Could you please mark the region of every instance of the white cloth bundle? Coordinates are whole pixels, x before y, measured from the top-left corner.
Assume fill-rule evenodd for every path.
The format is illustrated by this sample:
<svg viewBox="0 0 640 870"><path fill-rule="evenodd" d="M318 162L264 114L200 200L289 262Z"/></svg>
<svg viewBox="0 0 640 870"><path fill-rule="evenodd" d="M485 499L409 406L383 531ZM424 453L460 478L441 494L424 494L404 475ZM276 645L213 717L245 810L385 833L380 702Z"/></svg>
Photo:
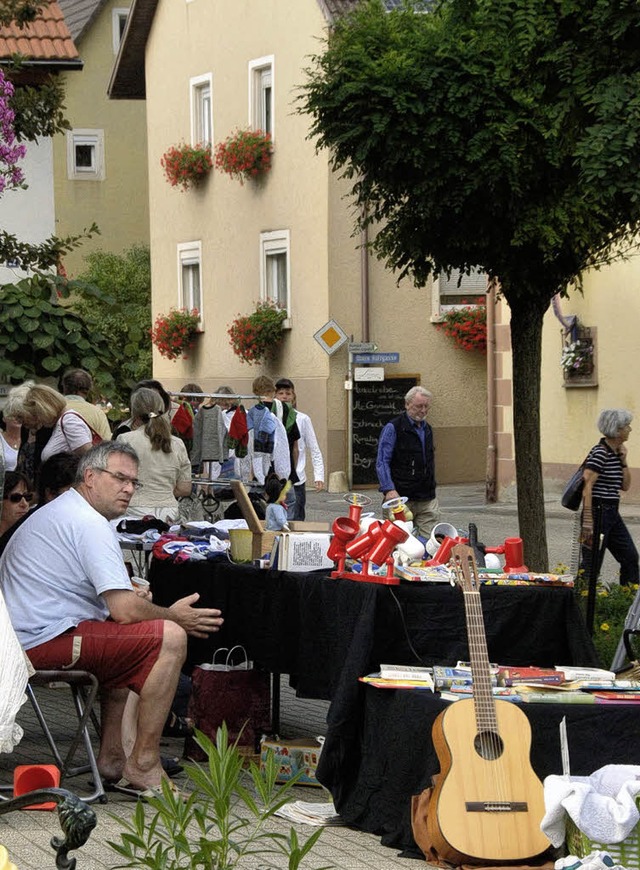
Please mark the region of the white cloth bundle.
<svg viewBox="0 0 640 870"><path fill-rule="evenodd" d="M22 738L23 730L15 721L19 709L26 699L25 689L29 675L28 662L14 631L2 593L0 591L0 667L2 674L0 685L0 753L10 753Z"/></svg>
<svg viewBox="0 0 640 870"><path fill-rule="evenodd" d="M589 776L573 776L569 778L558 775L547 776L544 781L544 791L546 812L540 827L555 847L561 846L565 838L565 814L569 815L575 824L590 840L607 844L618 843L627 838L640 819L635 797L640 793L640 766L630 765L606 765Z"/></svg>

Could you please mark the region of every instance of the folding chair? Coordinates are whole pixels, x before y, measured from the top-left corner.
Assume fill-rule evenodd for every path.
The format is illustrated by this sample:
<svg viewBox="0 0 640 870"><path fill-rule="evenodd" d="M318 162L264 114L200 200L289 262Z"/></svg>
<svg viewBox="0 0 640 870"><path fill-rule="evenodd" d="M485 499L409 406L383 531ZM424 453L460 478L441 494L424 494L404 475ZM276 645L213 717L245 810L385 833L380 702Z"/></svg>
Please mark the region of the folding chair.
<svg viewBox="0 0 640 870"><path fill-rule="evenodd" d="M88 796L80 798L84 803L91 803L98 800L102 803L108 801L99 771L89 732L90 719L99 735L99 725L94 708L99 688L97 678L88 671L64 670L37 670L29 681L26 691L42 730L61 773L61 780L91 771L95 790ZM34 691L34 687L56 688L65 683L71 691L78 722L65 755L63 756L57 744ZM83 743L87 758L87 764L74 764L75 756L81 743Z"/></svg>

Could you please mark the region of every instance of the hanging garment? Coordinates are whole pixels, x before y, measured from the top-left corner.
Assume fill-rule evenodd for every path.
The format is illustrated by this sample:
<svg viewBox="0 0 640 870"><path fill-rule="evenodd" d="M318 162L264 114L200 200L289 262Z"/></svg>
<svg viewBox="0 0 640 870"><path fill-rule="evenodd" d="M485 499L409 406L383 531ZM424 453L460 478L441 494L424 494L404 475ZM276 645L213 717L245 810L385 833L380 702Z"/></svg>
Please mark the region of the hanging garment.
<svg viewBox="0 0 640 870"><path fill-rule="evenodd" d="M191 466L198 466L203 462L209 461L224 462L228 457L228 449L224 444L226 432L226 428L223 417L223 412L219 406L215 405L210 407L202 406L194 419L193 445L191 455Z"/></svg>

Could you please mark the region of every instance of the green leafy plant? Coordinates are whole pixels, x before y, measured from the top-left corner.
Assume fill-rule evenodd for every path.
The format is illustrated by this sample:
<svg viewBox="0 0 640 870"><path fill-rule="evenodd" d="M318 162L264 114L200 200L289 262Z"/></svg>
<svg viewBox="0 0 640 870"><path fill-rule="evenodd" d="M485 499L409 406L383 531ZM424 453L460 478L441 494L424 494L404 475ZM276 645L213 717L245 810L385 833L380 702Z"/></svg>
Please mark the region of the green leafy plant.
<svg viewBox="0 0 640 870"><path fill-rule="evenodd" d="M273 357L282 341L284 335L283 326L287 316L287 312L270 301L257 302L255 311L249 315L238 315L234 321L229 325L228 334L233 351L242 361L251 364L260 362L264 359Z"/></svg>
<svg viewBox="0 0 640 870"><path fill-rule="evenodd" d="M102 392L110 393L113 389L113 378L111 372L115 364L116 349L112 347L100 329L98 322L76 313L61 300L80 294L103 296L99 288L76 281L68 281L60 276L38 273L13 284L0 285L0 376L16 383L31 377L59 376L68 367L78 367L89 370Z"/></svg>
<svg viewBox="0 0 640 870"><path fill-rule="evenodd" d="M254 179L266 173L271 167L273 148L270 134L257 130L238 130L222 142L217 145L215 151L215 162L216 168L236 178L242 183L247 179Z"/></svg>
<svg viewBox="0 0 640 870"><path fill-rule="evenodd" d="M629 609L638 591L638 584L632 584L622 586L615 582L599 582L596 587L596 598L595 602L593 639L600 661L601 666L608 669L612 662L619 642L622 636L624 625ZM575 592L585 612L588 598L588 585L587 580L581 571L576 579Z"/></svg>
<svg viewBox="0 0 640 870"><path fill-rule="evenodd" d="M479 351L486 354L487 329L486 324L486 307L483 299L479 299L474 306L467 305L463 307L450 309L444 314L442 323L437 326L446 334L453 339L457 346L467 351Z"/></svg>
<svg viewBox="0 0 640 870"><path fill-rule="evenodd" d="M200 317L198 309L189 310L183 309L171 309L168 314L159 314L150 333L152 342L157 348L162 356L170 360L174 360L181 356L186 358L189 350L194 346L196 335L201 331L200 322Z"/></svg>
<svg viewBox="0 0 640 870"><path fill-rule="evenodd" d="M230 745L225 724L217 731L215 744L200 732L196 732L197 742L207 754L206 765L185 764L185 772L194 790L186 802L165 783L161 795L148 801L148 806L139 802L131 821L117 818L124 828L119 843L109 841L109 845L126 863L115 865L120 868L151 868L155 870L178 870L182 868L212 870L234 870L249 856L260 855L260 867L283 866L268 862L270 855L286 856L288 870L297 870L322 834L322 827L301 843L293 827L287 835L266 829L275 812L290 800L295 778L281 786L276 785L277 765L271 752L263 771L252 761L247 772L243 768L243 757L235 744Z"/></svg>
<svg viewBox="0 0 640 870"><path fill-rule="evenodd" d="M196 186L208 175L213 166L211 146L207 144L199 144L192 146L185 143L170 147L162 156L161 163L167 179L172 186L178 186L184 191Z"/></svg>

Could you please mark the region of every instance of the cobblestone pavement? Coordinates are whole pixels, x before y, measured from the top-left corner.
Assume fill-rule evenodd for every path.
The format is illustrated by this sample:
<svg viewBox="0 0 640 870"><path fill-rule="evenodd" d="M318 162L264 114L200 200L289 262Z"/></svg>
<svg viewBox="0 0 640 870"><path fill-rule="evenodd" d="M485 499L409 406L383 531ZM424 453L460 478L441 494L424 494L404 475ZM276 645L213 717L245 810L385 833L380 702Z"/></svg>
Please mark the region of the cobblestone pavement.
<svg viewBox="0 0 640 870"><path fill-rule="evenodd" d="M302 865L309 868L332 866L344 870L391 870L416 866L410 859L399 857L395 851L381 845L378 837L342 827L325 829L316 847ZM483 484L441 487L439 493L444 519L465 530L471 521L477 524L480 539L491 546L500 543L507 537L517 535L516 505L485 505ZM0 842L6 846L13 861L20 870L43 870L54 865L54 856L48 841L59 832L56 812L22 811L0 817ZM121 796L110 795L107 805L94 804L99 823L87 845L77 853L78 870L102 870L118 866L118 856L108 845L108 840L118 840L121 828L118 820L132 816L136 804ZM298 700L283 684L283 693L281 709L281 734L285 736L310 736L324 733L327 702ZM0 783L11 784L14 765L28 763L50 763L48 751L29 705L25 704L20 716L25 732L23 740L11 755L0 755ZM575 517L559 506L557 493L550 493L547 502L547 525L551 567L560 562L570 564ZM57 736L65 735L75 719L67 689L43 691L47 714ZM309 493L307 515L310 520L331 519L346 513L343 495L326 493ZM327 800L327 794L319 789L297 788L296 799L322 801ZM640 518L637 506L630 506L622 509L633 535L637 536ZM89 793L86 777L80 776L66 784L82 795ZM180 756L182 749L181 742L169 740L163 749L164 754ZM264 858L242 866L250 869L266 866ZM379 510L380 494L370 491L373 501L371 509ZM615 575L613 563L605 562L603 576ZM286 833L290 824L277 820L274 828ZM299 835L307 837L314 829L298 825ZM176 780L179 785L186 781L183 775ZM286 868L283 862L271 866Z"/></svg>

